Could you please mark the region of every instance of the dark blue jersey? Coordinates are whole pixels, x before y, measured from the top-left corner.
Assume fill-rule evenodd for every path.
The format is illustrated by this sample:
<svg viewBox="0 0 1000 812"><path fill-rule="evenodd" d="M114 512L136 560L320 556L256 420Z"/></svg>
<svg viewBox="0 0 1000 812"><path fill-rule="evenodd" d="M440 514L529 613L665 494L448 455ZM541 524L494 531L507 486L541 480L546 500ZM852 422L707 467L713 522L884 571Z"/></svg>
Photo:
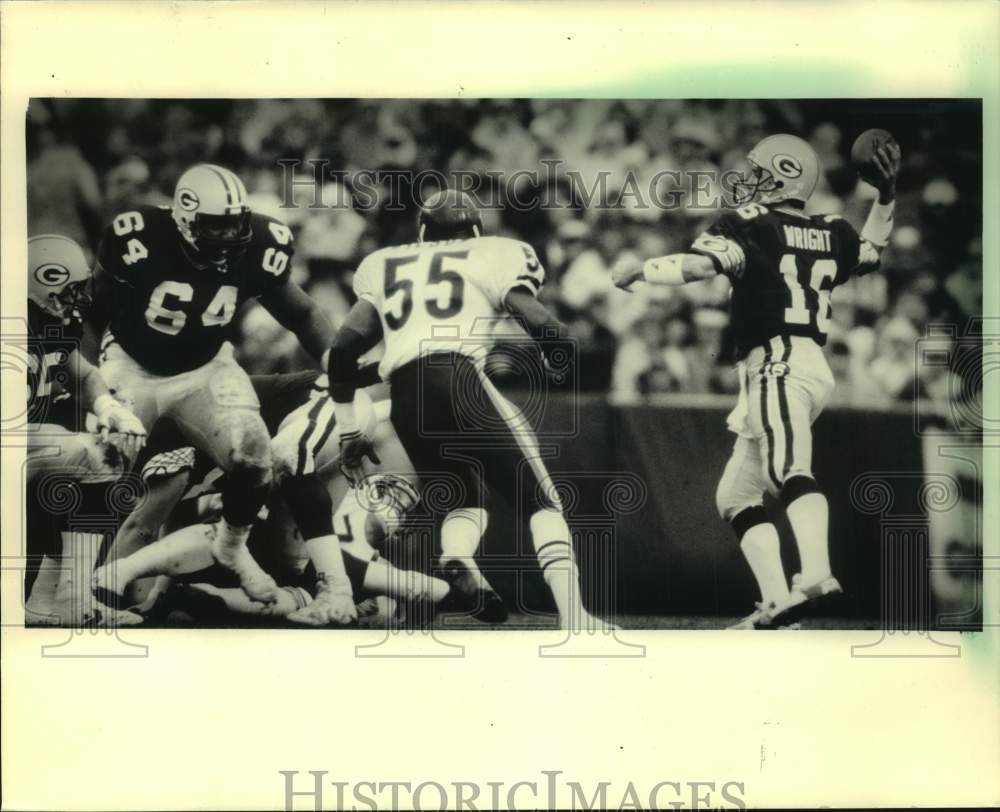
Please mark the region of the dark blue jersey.
<svg viewBox="0 0 1000 812"><path fill-rule="evenodd" d="M98 254L99 265L110 275L110 330L123 349L149 372L164 376L192 370L210 361L231 334L233 316L246 300L263 295L287 283L293 251L290 229L272 218L258 214L251 215L252 237L244 252L223 269L197 267L190 258L191 247L185 242L167 207L146 206L118 215L104 232Z"/></svg>
<svg viewBox="0 0 1000 812"><path fill-rule="evenodd" d="M830 315L830 293L837 286L878 267L878 255L868 242L863 242L851 224L837 215L808 216L755 203L739 209L726 212L694 242L691 251L710 257L718 271L728 276L732 283L731 324L738 358L780 334L810 337L821 345L825 344Z"/></svg>

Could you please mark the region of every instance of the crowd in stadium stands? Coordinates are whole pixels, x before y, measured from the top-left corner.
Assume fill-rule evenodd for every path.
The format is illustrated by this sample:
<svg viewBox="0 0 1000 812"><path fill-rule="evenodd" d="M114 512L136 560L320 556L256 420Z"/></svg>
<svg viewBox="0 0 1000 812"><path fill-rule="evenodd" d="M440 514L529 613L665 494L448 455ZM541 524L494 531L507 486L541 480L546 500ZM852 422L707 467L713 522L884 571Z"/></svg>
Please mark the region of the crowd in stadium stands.
<svg viewBox="0 0 1000 812"><path fill-rule="evenodd" d="M203 101L128 100L34 102L28 112L29 233L60 232L93 249L101 227L112 215L140 203L168 203L175 179L186 166L199 161L219 162L242 175L255 208L283 219L297 233L296 279L336 317L350 306L350 275L360 257L380 246L414 240L416 197L439 188L433 176L414 189L414 175L424 170L465 171L482 181L478 195L492 205L488 220L491 231L521 238L535 246L548 272L544 295L579 340L581 388L629 400L662 393L733 393L739 388L730 356L726 310L728 283L724 278L679 288L621 292L611 285L609 269L624 251L644 257L684 250L719 211L719 173L742 169L746 150L767 133L785 131L806 136L819 155L826 172L809 211L842 214L859 229L875 190L859 181L848 157L853 136L870 125L891 129L905 150L893 235L880 272L852 281L835 292L827 352L839 383L834 402L870 407L923 397L944 407L965 382L948 365L915 363L915 344L931 324L950 324L962 335L970 318L982 312L981 151L975 111L956 116L893 117L874 108L862 115L850 102L459 100L327 100ZM241 357L251 371L281 371L305 365L296 341L259 308L243 315ZM294 186L286 189L280 159L326 160L317 189L312 164L297 167ZM943 353L952 352L955 339L940 335L927 341Z"/></svg>

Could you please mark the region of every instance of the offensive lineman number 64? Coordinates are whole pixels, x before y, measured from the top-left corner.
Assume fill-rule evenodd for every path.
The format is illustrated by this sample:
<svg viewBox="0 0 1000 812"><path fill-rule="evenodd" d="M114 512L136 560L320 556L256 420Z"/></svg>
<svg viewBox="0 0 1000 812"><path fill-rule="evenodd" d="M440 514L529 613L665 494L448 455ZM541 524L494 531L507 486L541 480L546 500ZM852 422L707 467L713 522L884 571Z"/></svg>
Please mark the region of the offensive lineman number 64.
<svg viewBox="0 0 1000 812"><path fill-rule="evenodd" d="M145 314L146 321L154 330L174 336L184 328L188 317L187 312L166 306L191 302L194 294L193 287L188 283L167 280L162 282L153 290ZM231 285L222 285L201 316L202 324L207 327L223 326L232 320L238 299L238 287ZM144 221L141 212L133 211L119 215L112 223L114 233L121 237L144 230ZM270 246L263 255L262 269L277 276L286 269L289 260L288 253ZM122 255L122 261L128 266L148 257L148 250L137 237L131 237L126 244L127 253ZM287 245L291 239L290 229L278 223L270 222L268 227L272 235L280 245Z"/></svg>

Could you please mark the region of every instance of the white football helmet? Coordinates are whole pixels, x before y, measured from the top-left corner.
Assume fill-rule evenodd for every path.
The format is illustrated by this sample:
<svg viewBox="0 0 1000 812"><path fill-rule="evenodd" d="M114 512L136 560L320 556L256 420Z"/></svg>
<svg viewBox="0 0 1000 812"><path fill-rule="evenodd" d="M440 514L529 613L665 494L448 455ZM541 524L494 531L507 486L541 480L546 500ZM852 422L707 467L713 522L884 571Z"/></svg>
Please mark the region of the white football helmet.
<svg viewBox="0 0 1000 812"><path fill-rule="evenodd" d="M751 202L774 203L785 201L796 201L804 205L815 190L820 177L820 162L813 148L805 140L789 134L776 134L763 139L748 153L747 158L751 168L751 177L734 184L734 202L738 205L744 205Z"/></svg>
<svg viewBox="0 0 1000 812"><path fill-rule="evenodd" d="M212 164L198 164L185 171L178 180L173 197L172 216L186 242L195 250L194 261L221 268L242 253L252 236L250 217L251 211L247 203L247 192L240 178L229 170Z"/></svg>
<svg viewBox="0 0 1000 812"><path fill-rule="evenodd" d="M88 286L92 272L81 247L73 240L59 235L45 234L28 238L28 299L48 314L58 319L64 324L82 320L85 311L92 301Z"/></svg>

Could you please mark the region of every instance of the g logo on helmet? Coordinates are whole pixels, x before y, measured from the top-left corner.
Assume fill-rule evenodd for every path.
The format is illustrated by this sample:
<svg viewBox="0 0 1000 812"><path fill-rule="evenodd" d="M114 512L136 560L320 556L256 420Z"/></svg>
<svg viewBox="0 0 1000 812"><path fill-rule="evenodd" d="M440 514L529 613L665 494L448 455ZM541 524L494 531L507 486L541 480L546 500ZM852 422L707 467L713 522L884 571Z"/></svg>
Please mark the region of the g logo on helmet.
<svg viewBox="0 0 1000 812"><path fill-rule="evenodd" d="M46 286L55 287L59 286L66 282L70 277L70 272L65 266L55 263L47 263L35 268L34 275L37 281Z"/></svg>
<svg viewBox="0 0 1000 812"><path fill-rule="evenodd" d="M200 203L199 196L192 190L186 187L177 190L177 203L184 211L193 211L197 209Z"/></svg>
<svg viewBox="0 0 1000 812"><path fill-rule="evenodd" d="M778 154L773 157L772 164L776 171L783 176L791 178L796 178L802 175L803 171L801 163L789 154Z"/></svg>

